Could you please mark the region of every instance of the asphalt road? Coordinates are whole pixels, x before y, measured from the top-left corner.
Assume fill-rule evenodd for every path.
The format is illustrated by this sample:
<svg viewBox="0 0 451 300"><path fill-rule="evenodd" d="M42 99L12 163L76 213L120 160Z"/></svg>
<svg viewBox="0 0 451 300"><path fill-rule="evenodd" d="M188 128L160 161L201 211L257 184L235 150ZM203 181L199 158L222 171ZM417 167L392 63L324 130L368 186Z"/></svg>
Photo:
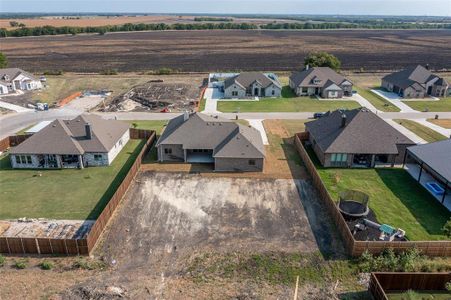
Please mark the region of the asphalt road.
<svg viewBox="0 0 451 300"><path fill-rule="evenodd" d="M37 111L18 113L11 113L0 117L0 138L11 135L24 128L44 120L52 120L56 118L60 118L67 119L72 118L82 113L82 111L64 108L52 109L48 111ZM239 119L307 119L313 117L313 112L272 112L270 113L219 113L222 117L234 119L238 116ZM170 120L181 113L158 113L136 112L127 112L101 113L97 112L97 114L110 119L115 118L121 120ZM377 114L385 119L423 119L434 118L436 114L441 118L451 119L451 112L385 112Z"/></svg>

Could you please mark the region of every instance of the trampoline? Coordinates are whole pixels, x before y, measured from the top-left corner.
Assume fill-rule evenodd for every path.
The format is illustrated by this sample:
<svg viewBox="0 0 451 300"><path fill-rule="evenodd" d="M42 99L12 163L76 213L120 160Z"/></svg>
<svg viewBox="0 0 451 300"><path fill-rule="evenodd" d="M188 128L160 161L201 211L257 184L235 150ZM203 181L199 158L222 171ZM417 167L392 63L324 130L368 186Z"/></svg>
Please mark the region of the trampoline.
<svg viewBox="0 0 451 300"><path fill-rule="evenodd" d="M367 216L369 212L368 202L369 196L363 192L352 190L341 192L339 196L339 201L337 206L342 215L348 220L363 218Z"/></svg>

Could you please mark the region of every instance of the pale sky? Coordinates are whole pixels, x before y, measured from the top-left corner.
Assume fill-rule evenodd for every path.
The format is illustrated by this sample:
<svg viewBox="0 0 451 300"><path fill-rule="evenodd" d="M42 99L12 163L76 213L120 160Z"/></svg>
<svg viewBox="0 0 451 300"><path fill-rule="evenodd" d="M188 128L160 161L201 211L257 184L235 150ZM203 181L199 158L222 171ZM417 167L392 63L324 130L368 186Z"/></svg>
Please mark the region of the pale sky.
<svg viewBox="0 0 451 300"><path fill-rule="evenodd" d="M57 12L70 13L102 12L107 13L115 12L120 13L211 13L236 14L295 14L370 15L408 15L451 16L451 0L225 0L219 1L203 0L75 0L0 0L0 12L12 12L21 13L28 12L51 13Z"/></svg>

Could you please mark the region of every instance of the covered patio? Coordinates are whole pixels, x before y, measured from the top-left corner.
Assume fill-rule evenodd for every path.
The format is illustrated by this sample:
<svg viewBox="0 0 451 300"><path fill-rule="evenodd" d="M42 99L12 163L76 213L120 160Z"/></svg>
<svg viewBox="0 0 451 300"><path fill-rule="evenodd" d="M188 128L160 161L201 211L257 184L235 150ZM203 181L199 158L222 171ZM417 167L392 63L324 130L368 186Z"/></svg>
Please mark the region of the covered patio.
<svg viewBox="0 0 451 300"><path fill-rule="evenodd" d="M404 167L413 178L424 187L443 205L449 210L451 211L451 139L407 148L406 154L404 160Z"/></svg>
<svg viewBox="0 0 451 300"><path fill-rule="evenodd" d="M213 150L209 149L188 149L184 151L186 156L185 161L189 163L198 163L213 164L214 162L213 154Z"/></svg>

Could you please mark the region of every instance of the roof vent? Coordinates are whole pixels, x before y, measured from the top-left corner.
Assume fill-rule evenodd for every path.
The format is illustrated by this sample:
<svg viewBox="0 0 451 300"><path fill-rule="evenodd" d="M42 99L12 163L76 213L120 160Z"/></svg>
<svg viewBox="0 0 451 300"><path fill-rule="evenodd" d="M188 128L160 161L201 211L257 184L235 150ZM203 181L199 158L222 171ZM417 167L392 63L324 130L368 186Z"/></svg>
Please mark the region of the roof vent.
<svg viewBox="0 0 451 300"><path fill-rule="evenodd" d="M345 127L346 125L347 118L345 114L343 113L341 116L341 127Z"/></svg>

